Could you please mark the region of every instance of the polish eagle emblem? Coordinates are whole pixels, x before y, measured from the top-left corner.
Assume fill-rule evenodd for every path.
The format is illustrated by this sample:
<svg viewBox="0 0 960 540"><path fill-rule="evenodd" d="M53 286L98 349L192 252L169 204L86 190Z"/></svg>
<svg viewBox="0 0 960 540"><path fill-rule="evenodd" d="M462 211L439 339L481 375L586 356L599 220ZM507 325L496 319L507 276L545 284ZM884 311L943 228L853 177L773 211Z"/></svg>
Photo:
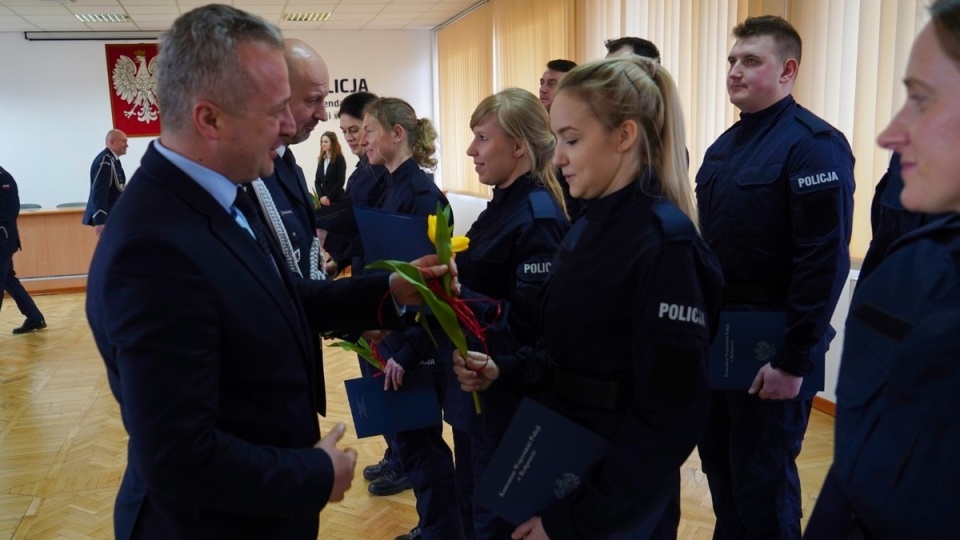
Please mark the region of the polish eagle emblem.
<svg viewBox="0 0 960 540"><path fill-rule="evenodd" d="M132 106L122 114L127 118L135 116L138 121L148 123L159 119L159 111L156 90L156 79L157 59L155 55L148 63L146 59L146 52L142 50L134 51L135 60L125 55L119 55L113 68L113 86L117 96Z"/></svg>

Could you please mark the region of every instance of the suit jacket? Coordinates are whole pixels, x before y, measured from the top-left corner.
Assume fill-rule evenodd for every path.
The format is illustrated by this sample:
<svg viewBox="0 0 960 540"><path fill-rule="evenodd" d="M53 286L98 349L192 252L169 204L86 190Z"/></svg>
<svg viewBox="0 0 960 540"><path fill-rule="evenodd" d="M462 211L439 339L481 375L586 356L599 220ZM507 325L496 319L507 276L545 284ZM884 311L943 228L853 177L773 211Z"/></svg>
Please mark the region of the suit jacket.
<svg viewBox="0 0 960 540"><path fill-rule="evenodd" d="M11 257L20 248L20 244L17 226L17 219L20 209L20 203L17 183L9 173L0 166L0 257Z"/></svg>
<svg viewBox="0 0 960 540"><path fill-rule="evenodd" d="M319 161L315 177L315 187L318 198L325 196L329 198L331 202L339 201L345 197L345 193L344 188L346 176L346 163L343 154L339 154L329 164L325 174L322 159Z"/></svg>
<svg viewBox="0 0 960 540"><path fill-rule="evenodd" d="M343 331L377 327L377 306L388 290L387 276L333 282L297 280L279 264L281 274L263 255L255 240L204 189L158 152L152 143L131 186L111 216L111 223L99 240L89 274L86 312L129 436L128 463L115 506L116 538L317 538L318 516L331 491L333 472L328 454L311 447L321 438L314 403L315 354L311 335L318 330ZM396 312L389 311L386 324L397 324Z"/></svg>
<svg viewBox="0 0 960 540"><path fill-rule="evenodd" d="M90 174L91 188L86 209L83 218L83 223L91 226L105 224L108 215L112 210L124 189L126 181L122 165L109 148L106 148L97 155L92 164Z"/></svg>

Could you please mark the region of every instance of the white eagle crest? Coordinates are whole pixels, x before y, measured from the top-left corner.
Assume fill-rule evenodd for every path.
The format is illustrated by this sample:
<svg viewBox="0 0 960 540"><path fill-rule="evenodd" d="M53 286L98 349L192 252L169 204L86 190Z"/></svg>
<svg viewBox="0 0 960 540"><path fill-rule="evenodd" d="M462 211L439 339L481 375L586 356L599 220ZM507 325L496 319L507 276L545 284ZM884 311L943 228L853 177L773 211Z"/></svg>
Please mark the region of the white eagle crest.
<svg viewBox="0 0 960 540"><path fill-rule="evenodd" d="M138 121L148 123L157 120L159 116L159 111L156 92L156 78L157 60L155 56L147 65L146 54L144 50L135 50L136 63L126 55L121 55L117 60L113 69L113 85L117 96L133 106L123 114L128 118L136 115Z"/></svg>

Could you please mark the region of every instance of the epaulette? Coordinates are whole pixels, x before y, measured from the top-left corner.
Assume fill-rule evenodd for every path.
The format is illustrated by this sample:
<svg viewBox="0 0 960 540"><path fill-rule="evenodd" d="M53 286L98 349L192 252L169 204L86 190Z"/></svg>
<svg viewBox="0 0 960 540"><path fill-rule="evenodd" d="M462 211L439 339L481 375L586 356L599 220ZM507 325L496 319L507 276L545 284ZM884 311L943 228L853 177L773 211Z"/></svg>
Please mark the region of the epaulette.
<svg viewBox="0 0 960 540"><path fill-rule="evenodd" d="M556 209L554 201L548 192L544 191L533 191L528 196L529 201L533 214L534 219L554 219L556 216Z"/></svg>
<svg viewBox="0 0 960 540"><path fill-rule="evenodd" d="M835 128L825 121L808 110L798 105L795 115L796 120L807 128L813 135L817 135L834 132Z"/></svg>
<svg viewBox="0 0 960 540"><path fill-rule="evenodd" d="M659 220L664 233L664 242L685 241L694 240L698 238L699 234L690 219L676 206L672 203L664 200L655 204L653 208L655 214Z"/></svg>

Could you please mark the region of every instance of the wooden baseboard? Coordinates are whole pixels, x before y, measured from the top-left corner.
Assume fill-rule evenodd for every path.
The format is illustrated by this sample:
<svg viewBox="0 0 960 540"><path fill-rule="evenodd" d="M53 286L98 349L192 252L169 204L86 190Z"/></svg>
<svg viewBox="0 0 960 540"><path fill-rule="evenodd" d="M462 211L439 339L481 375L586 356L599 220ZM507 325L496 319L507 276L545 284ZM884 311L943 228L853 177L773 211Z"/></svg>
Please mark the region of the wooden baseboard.
<svg viewBox="0 0 960 540"><path fill-rule="evenodd" d="M824 413L834 417L836 416L836 404L826 399L822 398L816 395L813 400L813 408Z"/></svg>
<svg viewBox="0 0 960 540"><path fill-rule="evenodd" d="M79 285L77 286L70 286L58 288L50 288L38 290L31 290L25 286L31 297L40 296L62 294L71 293L86 292L86 285ZM4 293L4 298L11 298L8 293Z"/></svg>

